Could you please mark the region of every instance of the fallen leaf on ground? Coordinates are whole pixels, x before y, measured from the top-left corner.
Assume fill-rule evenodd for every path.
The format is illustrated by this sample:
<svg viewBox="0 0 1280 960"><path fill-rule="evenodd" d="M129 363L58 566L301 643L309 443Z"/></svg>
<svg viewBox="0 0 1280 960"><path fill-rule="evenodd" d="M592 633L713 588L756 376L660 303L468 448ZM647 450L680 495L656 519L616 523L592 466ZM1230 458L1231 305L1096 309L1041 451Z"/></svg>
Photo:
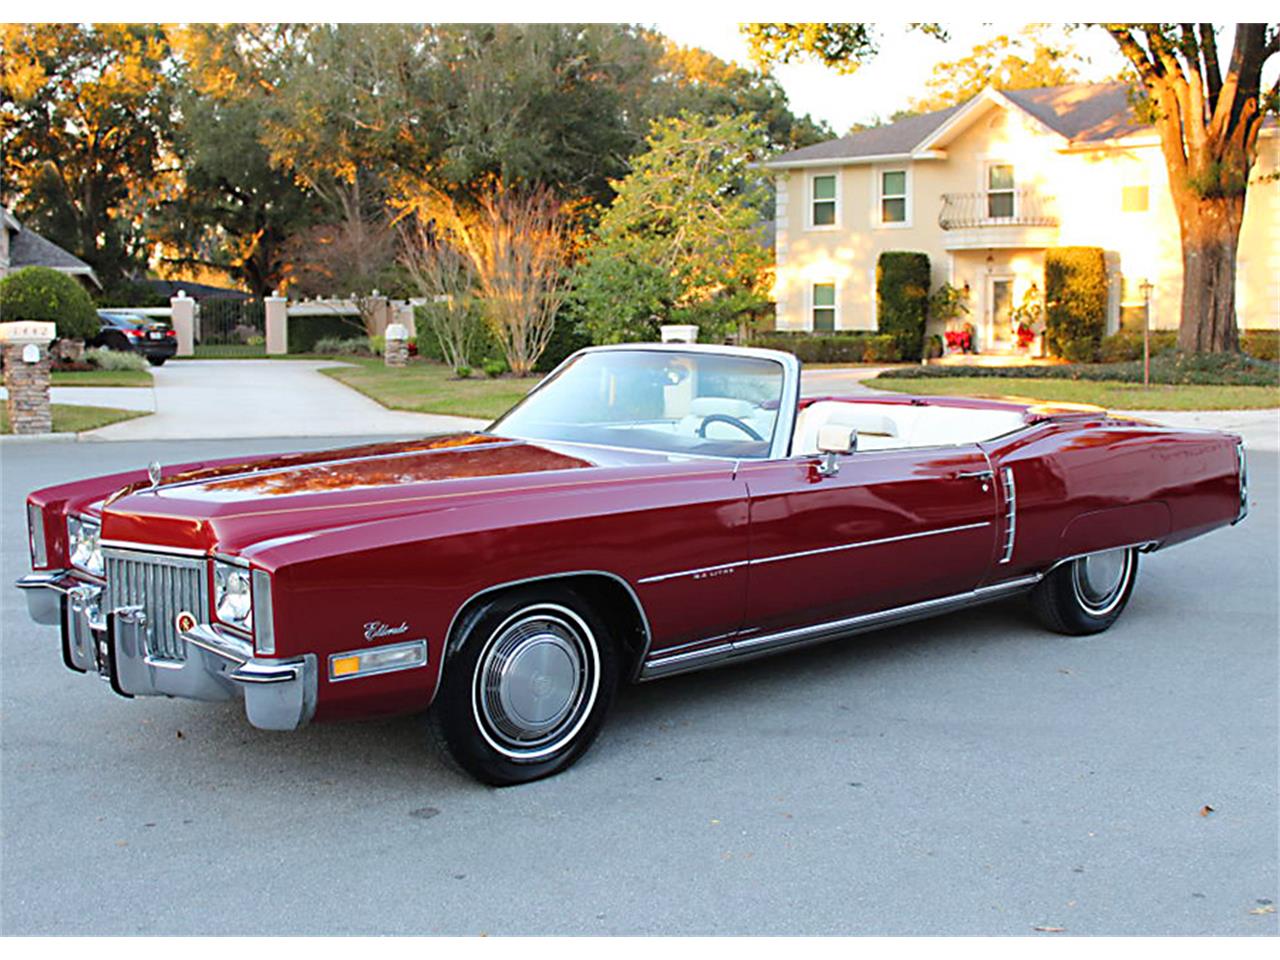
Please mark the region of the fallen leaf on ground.
<svg viewBox="0 0 1280 960"><path fill-rule="evenodd" d="M1213 812L1214 812L1214 808L1207 804L1201 807L1200 814L1202 817L1206 817Z"/></svg>
<svg viewBox="0 0 1280 960"><path fill-rule="evenodd" d="M1252 909L1248 912L1252 915L1261 915L1274 914L1277 908L1273 905L1267 905Z"/></svg>
<svg viewBox="0 0 1280 960"><path fill-rule="evenodd" d="M1048 932L1052 933L1065 932L1065 928L1057 926L1034 926L1033 929L1039 932Z"/></svg>

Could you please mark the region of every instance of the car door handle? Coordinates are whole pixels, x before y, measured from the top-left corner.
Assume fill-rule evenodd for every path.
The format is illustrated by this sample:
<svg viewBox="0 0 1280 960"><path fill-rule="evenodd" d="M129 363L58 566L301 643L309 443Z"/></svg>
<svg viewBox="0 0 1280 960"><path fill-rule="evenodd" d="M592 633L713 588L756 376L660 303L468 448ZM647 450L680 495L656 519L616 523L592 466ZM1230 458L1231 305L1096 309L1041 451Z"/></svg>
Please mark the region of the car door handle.
<svg viewBox="0 0 1280 960"><path fill-rule="evenodd" d="M993 470L979 470L981 471L958 472L953 475L953 479L978 479L985 482L993 479L994 475Z"/></svg>

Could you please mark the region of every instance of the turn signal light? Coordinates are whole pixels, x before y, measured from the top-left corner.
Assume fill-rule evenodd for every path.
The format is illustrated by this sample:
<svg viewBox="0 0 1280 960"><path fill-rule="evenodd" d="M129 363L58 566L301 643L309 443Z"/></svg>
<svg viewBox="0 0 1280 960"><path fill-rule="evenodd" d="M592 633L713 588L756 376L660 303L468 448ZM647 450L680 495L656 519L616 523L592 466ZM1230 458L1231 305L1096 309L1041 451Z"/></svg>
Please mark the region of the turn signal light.
<svg viewBox="0 0 1280 960"><path fill-rule="evenodd" d="M352 651L331 655L329 659L329 678L334 681L419 667L427 665L427 643L425 639L393 644L360 651Z"/></svg>

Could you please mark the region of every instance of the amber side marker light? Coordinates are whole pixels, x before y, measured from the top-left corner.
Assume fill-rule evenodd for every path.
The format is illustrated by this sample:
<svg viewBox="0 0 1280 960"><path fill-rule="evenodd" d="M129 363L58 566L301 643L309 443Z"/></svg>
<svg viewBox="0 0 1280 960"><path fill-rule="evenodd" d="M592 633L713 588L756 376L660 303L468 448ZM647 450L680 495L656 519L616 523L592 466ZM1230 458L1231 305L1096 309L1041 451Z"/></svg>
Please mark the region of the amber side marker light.
<svg viewBox="0 0 1280 960"><path fill-rule="evenodd" d="M425 666L428 660L426 639L334 654L329 657L329 677L331 682Z"/></svg>

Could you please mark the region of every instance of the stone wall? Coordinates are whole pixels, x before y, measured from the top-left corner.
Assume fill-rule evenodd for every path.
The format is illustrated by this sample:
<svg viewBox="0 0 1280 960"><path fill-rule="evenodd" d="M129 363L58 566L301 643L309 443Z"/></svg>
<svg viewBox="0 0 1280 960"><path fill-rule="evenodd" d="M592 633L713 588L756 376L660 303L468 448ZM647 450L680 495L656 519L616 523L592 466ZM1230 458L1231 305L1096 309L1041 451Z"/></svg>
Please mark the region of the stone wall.
<svg viewBox="0 0 1280 960"><path fill-rule="evenodd" d="M52 432L50 397L50 358L47 348L37 346L41 358L35 364L23 361L24 343L3 343L4 383L8 393L6 405L10 429L13 434L39 434Z"/></svg>

